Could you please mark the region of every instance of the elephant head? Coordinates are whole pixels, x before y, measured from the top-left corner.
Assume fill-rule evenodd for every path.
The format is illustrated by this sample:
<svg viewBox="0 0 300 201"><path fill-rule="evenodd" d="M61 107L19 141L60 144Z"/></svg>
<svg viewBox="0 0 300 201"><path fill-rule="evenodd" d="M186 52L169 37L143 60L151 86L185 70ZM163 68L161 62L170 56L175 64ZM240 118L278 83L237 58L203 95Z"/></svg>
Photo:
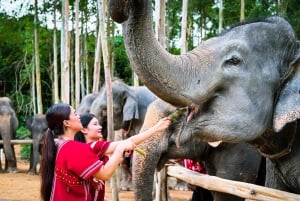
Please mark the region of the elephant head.
<svg viewBox="0 0 300 201"><path fill-rule="evenodd" d="M247 22L233 26L219 35L205 41L199 46L185 54L176 56L169 53L161 46L155 38L152 30L152 11L151 0L143 1L128 1L126 5L127 9L120 10L113 6L109 9L113 18L119 16L129 16L120 18L126 20L123 24L123 33L127 52L134 70L145 85L160 98L176 106L187 106L191 109L188 121L179 139L182 143L192 136L197 136L203 140L210 141L216 141L220 140L230 142L250 141L262 135L271 123L276 131L280 131L286 123L297 120L300 116L299 93L293 93L299 91L299 69L297 65L299 61L299 43L291 26L287 21L280 17L270 17L260 20ZM111 0L109 5L119 5L125 2L122 0ZM289 101L289 108L285 107L285 101Z"/></svg>
<svg viewBox="0 0 300 201"><path fill-rule="evenodd" d="M25 126L31 133L31 138L33 142L32 141L30 156L30 162L29 173L32 174L37 174L37 165L39 162L39 156L41 148L41 144L40 144L44 136L44 134L47 128L48 128L46 120L45 115L40 114L36 114L36 115L28 117L25 122Z"/></svg>
<svg viewBox="0 0 300 201"><path fill-rule="evenodd" d="M90 109L92 104L94 100L98 97L99 93L90 93L83 97L77 109L76 107L76 112L79 114L85 114L90 113Z"/></svg>
<svg viewBox="0 0 300 201"><path fill-rule="evenodd" d="M15 153L13 145L10 140L15 139L16 135L16 131L18 127L18 120L16 116L15 112L12 106L11 100L7 97L0 97L0 137L3 141L3 146L0 147L4 149L5 157L5 170L8 172L17 172L17 165ZM0 161L0 172L2 171L1 160Z"/></svg>
<svg viewBox="0 0 300 201"><path fill-rule="evenodd" d="M115 78L112 81L113 110L114 130L124 129L128 131L128 135L132 135L138 133L140 129L143 122L147 107L156 97L145 87L135 87L129 86L119 79ZM98 95L92 103L90 110L91 113L95 114L101 125L105 124L107 120L107 103L106 86L104 85L101 89Z"/></svg>
<svg viewBox="0 0 300 201"><path fill-rule="evenodd" d="M153 136L144 142L139 146L147 152L147 155L144 157L134 153L133 168L133 176L135 196L136 200L147 201L151 201L152 199L150 195L152 190L153 182L153 176L156 167L159 171L170 159L192 159L193 161L197 161L205 167L209 175L213 175L219 177L233 180L259 184L263 184L264 178L264 168L260 169L260 166L264 161L258 151L253 147L246 143L222 143L216 147L211 147L208 143L199 141L197 138L189 140L189 141L179 146L176 145L176 139L179 132L184 123L182 120L187 114L183 114L182 116L172 121L172 123L166 131L158 135ZM177 108L159 99L157 99L149 105L141 132L151 127L161 118L169 115ZM224 193L213 193L214 200L219 201L232 200L239 201L244 199ZM263 173L260 175L260 170ZM207 200L205 197L203 200Z"/></svg>

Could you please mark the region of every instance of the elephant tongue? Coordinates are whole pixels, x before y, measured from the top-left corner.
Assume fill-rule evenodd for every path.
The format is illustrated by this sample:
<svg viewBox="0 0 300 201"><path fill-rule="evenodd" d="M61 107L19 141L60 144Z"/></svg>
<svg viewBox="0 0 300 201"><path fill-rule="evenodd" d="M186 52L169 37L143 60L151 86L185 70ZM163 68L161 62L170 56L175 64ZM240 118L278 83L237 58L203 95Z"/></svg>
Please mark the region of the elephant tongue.
<svg viewBox="0 0 300 201"><path fill-rule="evenodd" d="M196 114L201 110L202 106L198 105L192 105L194 106L190 106L189 109L187 118L187 122L191 120L194 116Z"/></svg>

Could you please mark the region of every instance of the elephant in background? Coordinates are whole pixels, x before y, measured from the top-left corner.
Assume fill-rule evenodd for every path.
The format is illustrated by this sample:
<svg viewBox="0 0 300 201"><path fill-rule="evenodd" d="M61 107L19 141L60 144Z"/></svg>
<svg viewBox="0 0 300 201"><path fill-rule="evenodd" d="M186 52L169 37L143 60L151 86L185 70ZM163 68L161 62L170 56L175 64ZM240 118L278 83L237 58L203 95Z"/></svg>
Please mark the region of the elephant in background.
<svg viewBox="0 0 300 201"><path fill-rule="evenodd" d="M200 140L209 142L220 141L231 143L247 142L256 147L267 160L266 186L277 189L300 194L300 170L299 166L300 156L300 124L300 43L291 25L283 17L273 16L257 20L247 21L233 26L225 30L220 34L205 41L197 47L185 54L179 55L172 55L163 48L155 38L152 27L152 0L136 1L110 0L109 9L112 18L122 22L125 47L133 68L143 83L156 95L167 102L178 107L189 107L190 112L178 138L178 143L183 144L189 141Z"/></svg>
<svg viewBox="0 0 300 201"><path fill-rule="evenodd" d="M80 104L76 110L77 113L79 114L83 114L90 113L90 109L93 102L97 97L100 94L98 93L90 93L83 97L80 103Z"/></svg>
<svg viewBox="0 0 300 201"><path fill-rule="evenodd" d="M25 126L31 133L31 138L33 142L32 142L30 154L30 164L29 171L27 171L31 174L37 174L37 165L39 162L39 158L41 149L41 142L44 136L46 129L48 128L45 116L44 114L36 114L27 118L25 122Z"/></svg>
<svg viewBox="0 0 300 201"><path fill-rule="evenodd" d="M12 145L11 140L16 138L16 131L18 128L18 120L16 116L15 111L13 108L11 100L7 97L0 97L0 136L3 141L3 145L0 145L0 148L3 148L5 156L5 166L4 170L3 170L0 157L0 172L4 172L4 171L12 173L12 172L16 172L18 171L17 166L17 164L15 152L13 144Z"/></svg>
<svg viewBox="0 0 300 201"><path fill-rule="evenodd" d="M133 86L129 86L120 79L114 78L112 81L113 110L113 118L114 130L124 129L127 133L127 137L137 134L139 132L144 120L147 108L150 103L156 99L156 96L149 90L144 86L139 86L135 87ZM105 124L107 120L107 102L106 87L107 86L103 85L100 90L99 94L92 103L90 109L90 113L95 114L101 125Z"/></svg>
<svg viewBox="0 0 300 201"><path fill-rule="evenodd" d="M112 81L113 110L113 122L115 131L120 131L117 133L121 133L119 138L125 138L137 134L140 130L144 120L147 108L150 103L156 99L156 96L150 91L146 87L142 86L135 87L133 86L129 86L120 79L118 78L113 78ZM98 93L89 95L89 97L84 97L81 102L77 110L79 114L83 111L89 111L95 115L99 121L100 125L103 127L102 132L104 134L104 138L106 138L107 112L107 102L106 87L107 86L103 85ZM122 163L122 174L121 189L124 190L131 189L131 171L129 167L131 160L124 160L124 163Z"/></svg>
<svg viewBox="0 0 300 201"><path fill-rule="evenodd" d="M176 140L185 115L183 115L180 119L174 120L169 128L164 132L152 137L138 146L147 152L146 158L134 153L133 164L133 181L136 200L145 201L153 201L151 195L153 183L153 176L156 167L159 171L164 166L169 159L190 159L194 161L198 161L202 166L206 168L208 174L232 180L264 185L265 171L265 160L255 148L246 143L236 143L238 144L222 143L216 147L211 147L208 143L197 140L191 140L186 143L179 146L176 145ZM161 118L167 116L175 110L175 107L159 99L157 99L149 105L141 132L151 127ZM245 199L228 194L216 192L211 192L215 201L240 201ZM206 200L207 198L202 199Z"/></svg>

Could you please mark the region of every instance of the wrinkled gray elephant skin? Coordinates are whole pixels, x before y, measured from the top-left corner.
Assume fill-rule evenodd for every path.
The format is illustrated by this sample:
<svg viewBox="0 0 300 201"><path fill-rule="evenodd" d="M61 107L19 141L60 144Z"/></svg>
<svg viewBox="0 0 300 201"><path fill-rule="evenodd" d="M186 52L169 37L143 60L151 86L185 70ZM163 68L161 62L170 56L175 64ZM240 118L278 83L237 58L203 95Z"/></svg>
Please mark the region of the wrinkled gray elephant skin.
<svg viewBox="0 0 300 201"><path fill-rule="evenodd" d="M82 99L79 106L78 107L77 109L76 107L76 113L79 114L86 114L90 113L90 109L93 102L97 97L99 95L98 91L97 93L92 93L88 94L82 98Z"/></svg>
<svg viewBox="0 0 300 201"><path fill-rule="evenodd" d="M4 170L2 169L1 158L0 159L0 172L17 172L17 165L15 152L13 144L11 144L11 140L16 138L16 131L18 127L18 120L16 116L15 112L12 106L11 100L7 97L0 97L0 137L3 141L3 145L0 145L0 148L3 148L5 156L5 166Z"/></svg>
<svg viewBox="0 0 300 201"><path fill-rule="evenodd" d="M45 132L47 128L47 124L46 120L45 115L40 114L36 114L36 115L28 117L25 122L25 126L31 133L31 138L33 142L32 142L30 154L30 164L29 171L27 171L31 174L37 174L37 166L39 162L39 159L41 147L41 142L44 136Z"/></svg>
<svg viewBox="0 0 300 201"><path fill-rule="evenodd" d="M113 123L115 131L122 129L125 131L120 138L126 138L139 133L141 127L143 123L146 111L149 104L156 99L156 96L149 90L146 87L142 86L137 87L129 86L120 79L114 77L111 84L112 88L113 104ZM96 116L102 126L102 133L104 138L107 138L107 104L106 85L103 85L98 94L91 94L83 98L77 110L78 114L88 111ZM129 168L126 163L122 163L122 178L120 184L120 189L124 190L131 189L131 177Z"/></svg>
<svg viewBox="0 0 300 201"><path fill-rule="evenodd" d="M120 10L113 6L110 11L115 16L128 14L128 20L123 23L123 33L126 50L133 68L143 83L160 98L176 106L188 106L190 111L188 120L181 133L178 137L178 143L184 143L197 138L205 141L248 142L255 146L262 154L268 158L273 165L271 170L267 174L267 186L300 194L300 168L297 168L300 160L300 141L298 127L300 112L300 57L299 42L292 27L284 18L275 16L253 21L246 22L233 26L217 36L207 40L191 51L181 55L173 55L167 52L158 42L155 38L152 31L152 6L150 0L127 2L128 9ZM122 0L111 0L110 5L125 2Z"/></svg>
<svg viewBox="0 0 300 201"><path fill-rule="evenodd" d="M146 111L149 104L156 99L156 96L150 91L145 87L141 86L137 87L129 86L120 79L114 78L112 81L113 110L114 130L124 129L128 132L126 136L131 136L137 134L140 130L143 123ZM90 110L91 113L95 114L101 125L107 121L107 105L106 86L104 85L100 90L98 95L92 103Z"/></svg>
<svg viewBox="0 0 300 201"><path fill-rule="evenodd" d="M153 176L156 167L159 171L164 166L169 159L189 159L197 161L205 167L209 175L217 176L223 178L232 180L245 182L263 185L265 176L265 161L258 151L253 147L246 143L236 143L238 144L222 143L217 147L212 147L208 145L208 143L196 140L191 140L186 143L179 146L176 145L176 139L180 129L182 126L182 122L185 117L183 115L182 119L175 120L166 132L162 133L158 136L154 136L139 146L147 152L146 158L134 153L133 168L133 176L135 196L136 200L145 201L152 200L149 196L152 191L151 186L153 186ZM151 127L161 118L168 115L175 110L175 107L159 99L157 99L149 105L146 115L142 130L145 130ZM215 201L240 201L245 199L231 195L217 192L211 192Z"/></svg>

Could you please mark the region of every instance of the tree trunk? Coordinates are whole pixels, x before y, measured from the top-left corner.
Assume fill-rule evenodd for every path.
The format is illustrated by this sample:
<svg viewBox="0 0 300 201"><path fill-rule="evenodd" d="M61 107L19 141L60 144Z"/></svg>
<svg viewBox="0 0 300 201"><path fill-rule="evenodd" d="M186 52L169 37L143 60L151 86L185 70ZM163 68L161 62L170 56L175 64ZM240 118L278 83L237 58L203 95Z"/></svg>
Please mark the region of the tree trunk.
<svg viewBox="0 0 300 201"><path fill-rule="evenodd" d="M70 90L70 74L69 70L70 52L69 31L68 32L69 11L68 6L69 8L69 1L67 0L63 0L62 3L62 18L61 39L61 66L62 70L61 71L61 100L66 103L70 104L70 96L69 98Z"/></svg>
<svg viewBox="0 0 300 201"><path fill-rule="evenodd" d="M33 59L32 60L32 65L33 63L32 68L33 68L31 72L32 83L31 84L31 92L33 107L33 113L36 114L37 112L36 97L36 92L35 94L36 89L36 85L35 82L36 84L35 73L35 67Z"/></svg>
<svg viewBox="0 0 300 201"><path fill-rule="evenodd" d="M105 78L107 98L107 119L108 125L107 123L108 139L110 141L114 141L113 117L112 93L111 79L110 60L108 48L108 41L106 37L105 30L106 30L105 23L106 13L107 1L103 0L103 6L101 0L97 2L99 2L98 10L99 8L99 25L101 33L100 36L101 36L101 40L103 56ZM111 180L112 188L112 200L115 201L119 201L118 189L117 184L116 175L115 173Z"/></svg>
<svg viewBox="0 0 300 201"><path fill-rule="evenodd" d="M223 28L223 0L219 0L219 22L218 27L218 31L220 34Z"/></svg>
<svg viewBox="0 0 300 201"><path fill-rule="evenodd" d="M155 22L155 31L156 37L160 44L165 48L166 48L165 24L165 0L156 0L155 5L155 15L156 13Z"/></svg>
<svg viewBox="0 0 300 201"><path fill-rule="evenodd" d="M243 22L245 19L245 1L243 0L241 0L241 4L240 17L240 22Z"/></svg>
<svg viewBox="0 0 300 201"><path fill-rule="evenodd" d="M188 0L183 0L182 3L182 17L181 34L181 54L183 54L187 52L187 44L186 40L187 30L187 14L188 4Z"/></svg>
<svg viewBox="0 0 300 201"><path fill-rule="evenodd" d="M54 95L53 100L54 103L58 103L59 101L59 97L58 80L58 66L57 55L58 57L57 48L57 34L56 29L57 31L56 22L56 8L57 2L58 1L54 0L53 5L54 5L53 12L54 17L53 22L54 25L53 30L53 69L54 67L53 72L53 92Z"/></svg>
<svg viewBox="0 0 300 201"><path fill-rule="evenodd" d="M77 108L79 106L80 102L80 65L80 41L79 20L79 0L76 0L75 7L75 108Z"/></svg>
<svg viewBox="0 0 300 201"><path fill-rule="evenodd" d="M35 0L35 4L34 9L35 9L34 20L35 24L34 29L34 40L35 58L36 82L36 86L37 108L37 112L38 114L42 114L43 112L42 95L41 84L40 67L39 48L38 40L39 42L38 27L39 22L38 17L38 4L37 0Z"/></svg>
<svg viewBox="0 0 300 201"><path fill-rule="evenodd" d="M95 58L94 65L93 82L93 87L92 92L94 93L99 91L100 83L101 64L101 35L100 24L98 27L97 41L96 45ZM102 8L97 8L100 9ZM100 12L99 13L100 15Z"/></svg>

